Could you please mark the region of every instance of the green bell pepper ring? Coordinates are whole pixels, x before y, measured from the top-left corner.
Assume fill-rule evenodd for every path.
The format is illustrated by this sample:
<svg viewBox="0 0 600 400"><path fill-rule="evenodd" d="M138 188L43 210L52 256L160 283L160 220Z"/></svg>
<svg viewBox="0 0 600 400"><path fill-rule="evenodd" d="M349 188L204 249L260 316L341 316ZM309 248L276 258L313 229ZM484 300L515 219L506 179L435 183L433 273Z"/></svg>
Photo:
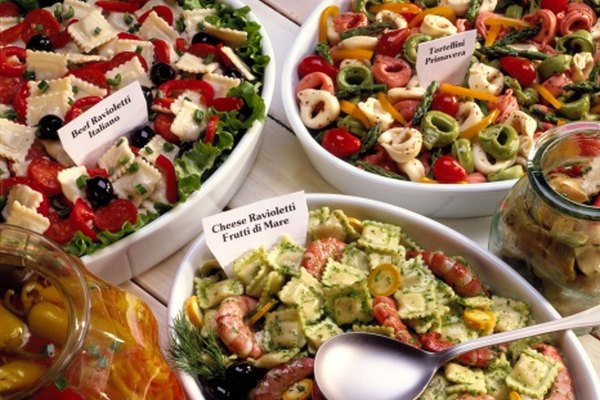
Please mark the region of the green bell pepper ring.
<svg viewBox="0 0 600 400"><path fill-rule="evenodd" d="M404 56L409 63L414 66L416 63L417 56L417 52L419 44L433 39L431 36L419 33L416 33L409 36L406 41L403 48Z"/></svg>
<svg viewBox="0 0 600 400"><path fill-rule="evenodd" d="M593 37L592 37L591 33L585 30L579 30L571 34L567 35L560 38L556 41L556 50L562 53L576 54L582 52L589 52L594 54L596 49Z"/></svg>
<svg viewBox="0 0 600 400"><path fill-rule="evenodd" d="M570 68L572 62L573 56L565 54L561 54L549 58L543 61L538 65L537 69L542 78L546 79L553 75L559 74L566 71Z"/></svg>
<svg viewBox="0 0 600 400"><path fill-rule="evenodd" d="M457 138L460 132L460 128L458 123L454 118L449 115L439 111L428 111L422 119L420 125L423 138L423 142L427 149L431 149L434 147L441 147L449 145Z"/></svg>
<svg viewBox="0 0 600 400"><path fill-rule="evenodd" d="M470 140L463 138L459 138L452 143L451 150L451 154L456 158L466 171L468 173L472 173L474 170L474 164L472 150L472 146Z"/></svg>
<svg viewBox="0 0 600 400"><path fill-rule="evenodd" d="M586 93L581 95L578 99L572 101L568 101L564 102L561 108L556 112L561 116L565 117L572 120L577 120L581 119L584 115L589 113L591 106L591 99L590 94Z"/></svg>
<svg viewBox="0 0 600 400"><path fill-rule="evenodd" d="M369 86L373 84L373 75L369 68L365 67L366 66L352 65L341 69L338 74L336 79L337 85L338 90L351 89L349 88Z"/></svg>
<svg viewBox="0 0 600 400"><path fill-rule="evenodd" d="M507 160L512 158L517 154L519 147L519 141L518 134L512 126L505 124L497 124L485 129L478 134L477 138L483 150L498 160Z"/></svg>
<svg viewBox="0 0 600 400"><path fill-rule="evenodd" d="M510 167L488 174L487 177L488 181L492 182L497 181L516 179L522 177L525 173L523 168L519 163Z"/></svg>

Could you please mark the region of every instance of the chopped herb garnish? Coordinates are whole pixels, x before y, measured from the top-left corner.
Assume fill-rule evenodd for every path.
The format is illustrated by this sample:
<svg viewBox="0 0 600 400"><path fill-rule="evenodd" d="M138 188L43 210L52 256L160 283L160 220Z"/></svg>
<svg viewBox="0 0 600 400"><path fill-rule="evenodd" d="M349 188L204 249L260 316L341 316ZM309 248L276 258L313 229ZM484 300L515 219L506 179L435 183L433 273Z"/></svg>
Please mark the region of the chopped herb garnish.
<svg viewBox="0 0 600 400"><path fill-rule="evenodd" d="M93 32L94 35L96 36L100 34L101 33L101 29L100 27L96 27Z"/></svg>
<svg viewBox="0 0 600 400"><path fill-rule="evenodd" d="M210 64L214 59L214 54L208 54L206 58L203 60L203 64L206 65Z"/></svg>
<svg viewBox="0 0 600 400"><path fill-rule="evenodd" d="M124 21L127 25L131 25L134 19L132 15L131 14L126 12L123 17Z"/></svg>
<svg viewBox="0 0 600 400"><path fill-rule="evenodd" d="M69 386L69 382L67 380L64 376L61 376L55 380L54 383L55 386L58 390L62 392L63 391Z"/></svg>
<svg viewBox="0 0 600 400"><path fill-rule="evenodd" d="M107 79L107 83L113 87L120 85L122 78L121 74L117 74L112 78Z"/></svg>
<svg viewBox="0 0 600 400"><path fill-rule="evenodd" d="M138 45L135 50L136 53L141 54L143 50L142 46L140 46Z"/></svg>
<svg viewBox="0 0 600 400"><path fill-rule="evenodd" d="M118 147L122 144L124 143L124 139L123 138L119 138L117 142L116 143L116 147Z"/></svg>
<svg viewBox="0 0 600 400"><path fill-rule="evenodd" d="M154 152L151 147L146 146L145 148L144 146L144 152L149 155L154 153Z"/></svg>
<svg viewBox="0 0 600 400"><path fill-rule="evenodd" d="M163 149L167 152L169 152L173 150L174 149L174 145L168 142L167 142L163 144Z"/></svg>
<svg viewBox="0 0 600 400"><path fill-rule="evenodd" d="M83 174L76 179L76 184L79 189L81 189L86 185L87 181L89 178L87 175Z"/></svg>
<svg viewBox="0 0 600 400"><path fill-rule="evenodd" d="M141 184L139 184L135 186L136 191L142 195L146 194L147 193L147 189Z"/></svg>
<svg viewBox="0 0 600 400"><path fill-rule="evenodd" d="M198 109L196 110L195 110L193 118L197 121L199 122L203 120L204 116L204 114L202 110Z"/></svg>
<svg viewBox="0 0 600 400"><path fill-rule="evenodd" d="M130 173L134 173L138 171L139 169L139 164L136 162L134 162L129 166L128 171Z"/></svg>
<svg viewBox="0 0 600 400"><path fill-rule="evenodd" d="M185 31L185 24L182 18L181 18L176 21L175 26L176 30L181 33Z"/></svg>
<svg viewBox="0 0 600 400"><path fill-rule="evenodd" d="M69 98L68 100L68 104L71 105L73 105L74 101L74 100L73 98Z"/></svg>
<svg viewBox="0 0 600 400"><path fill-rule="evenodd" d="M119 164L121 165L125 165L130 161L130 157L128 156L127 156L123 157L123 158L119 160Z"/></svg>
<svg viewBox="0 0 600 400"><path fill-rule="evenodd" d="M35 30L38 32L43 32L44 28L45 27L41 24L36 24L35 26Z"/></svg>
<svg viewBox="0 0 600 400"><path fill-rule="evenodd" d="M76 94L80 91L79 90L78 86L72 86L72 90L74 94Z"/></svg>
<svg viewBox="0 0 600 400"><path fill-rule="evenodd" d="M44 80L43 80L39 82L37 86L40 91L44 92L48 91L50 87L48 83Z"/></svg>
<svg viewBox="0 0 600 400"><path fill-rule="evenodd" d="M36 72L30 71L25 70L23 74L24 79L29 80L35 80L35 73Z"/></svg>

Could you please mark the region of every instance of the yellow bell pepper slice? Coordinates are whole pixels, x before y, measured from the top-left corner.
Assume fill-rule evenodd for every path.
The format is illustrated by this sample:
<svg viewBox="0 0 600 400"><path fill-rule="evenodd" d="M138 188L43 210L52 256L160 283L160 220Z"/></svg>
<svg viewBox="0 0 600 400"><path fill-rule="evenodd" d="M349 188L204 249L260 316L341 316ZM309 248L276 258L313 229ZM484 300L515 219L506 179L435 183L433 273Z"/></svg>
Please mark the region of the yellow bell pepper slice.
<svg viewBox="0 0 600 400"><path fill-rule="evenodd" d="M492 25L488 31L487 34L485 41L484 46L487 47L491 46L496 40L503 26L499 25Z"/></svg>
<svg viewBox="0 0 600 400"><path fill-rule="evenodd" d="M369 273L367 283L369 290L373 296L388 296L394 293L401 285L401 278L400 271L394 265L387 263L381 263Z"/></svg>
<svg viewBox="0 0 600 400"><path fill-rule="evenodd" d="M327 33L328 29L328 22L330 17L336 17L339 13L339 6L332 5L324 9L320 16L319 25L319 34L318 36L319 42L328 42L328 37Z"/></svg>
<svg viewBox="0 0 600 400"><path fill-rule="evenodd" d="M256 310L256 311L251 317L249 321L249 325L251 326L255 324L257 322L268 312L277 304L277 300L273 299L270 299L270 300Z"/></svg>
<svg viewBox="0 0 600 400"><path fill-rule="evenodd" d="M472 89L454 85L447 83L442 83L439 90L442 92L459 96L470 97L486 101L496 102L498 99L498 97L482 91Z"/></svg>
<svg viewBox="0 0 600 400"><path fill-rule="evenodd" d="M532 88L537 92L556 109L560 109L562 107L562 103L548 91L545 87L538 83L532 83Z"/></svg>
<svg viewBox="0 0 600 400"><path fill-rule="evenodd" d="M524 28L526 27L530 27L531 25L519 19L510 18L506 17L492 17L484 20L484 24L488 26L497 26L516 27L520 27Z"/></svg>
<svg viewBox="0 0 600 400"><path fill-rule="evenodd" d="M508 399L511 400L522 400L522 398L519 393L515 391L511 391L510 393L509 391Z"/></svg>
<svg viewBox="0 0 600 400"><path fill-rule="evenodd" d="M477 135L481 131L486 128L490 125L496 120L500 113L498 109L492 111L485 117L482 120L470 127L460 133L460 138L471 139Z"/></svg>
<svg viewBox="0 0 600 400"><path fill-rule="evenodd" d="M383 109L392 115L393 118L404 126L408 126L408 123L403 116L390 102L387 96L384 92L378 92L377 97Z"/></svg>
<svg viewBox="0 0 600 400"><path fill-rule="evenodd" d="M345 59L356 59L360 60L364 59L369 60L373 57L373 51L364 49L355 49L335 48L331 48L331 54L334 62L338 63Z"/></svg>
<svg viewBox="0 0 600 400"><path fill-rule="evenodd" d="M456 16L454 12L451 7L447 6L436 6L422 11L413 18L408 25L409 29L416 26L426 17L424 16L431 14L444 17L448 19L453 22L456 20Z"/></svg>
<svg viewBox="0 0 600 400"><path fill-rule="evenodd" d="M370 7L368 11L375 14L380 11L387 10L397 13L404 14L402 13L411 14L418 14L423 10L419 6L409 3L388 3L386 4L374 5Z"/></svg>
<svg viewBox="0 0 600 400"><path fill-rule="evenodd" d="M184 308L186 314L189 320L192 324L198 328L202 328L204 323L203 317L203 313L199 306L197 297L194 295L188 298L185 303Z"/></svg>
<svg viewBox="0 0 600 400"><path fill-rule="evenodd" d="M471 328L481 331L492 331L495 326L497 318L495 314L490 311L486 311L478 309L468 309L464 311L464 320L466 325Z"/></svg>
<svg viewBox="0 0 600 400"><path fill-rule="evenodd" d="M419 180L420 183L433 184L439 183L438 182L438 181L434 179L424 176L425 177L421 177Z"/></svg>
<svg viewBox="0 0 600 400"><path fill-rule="evenodd" d="M340 109L345 113L357 119L366 127L370 127L370 122L364 114L355 104L350 102L346 100L342 100L340 103Z"/></svg>
<svg viewBox="0 0 600 400"><path fill-rule="evenodd" d="M363 225L362 221L354 217L348 217L348 223L359 233L361 233L363 229Z"/></svg>

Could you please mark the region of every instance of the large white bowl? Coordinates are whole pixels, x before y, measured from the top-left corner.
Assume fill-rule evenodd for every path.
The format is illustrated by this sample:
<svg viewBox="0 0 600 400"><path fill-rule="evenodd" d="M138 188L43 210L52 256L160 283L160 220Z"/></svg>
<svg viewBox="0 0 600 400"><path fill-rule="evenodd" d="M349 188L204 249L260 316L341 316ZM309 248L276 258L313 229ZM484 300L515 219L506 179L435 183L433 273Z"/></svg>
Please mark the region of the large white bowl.
<svg viewBox="0 0 600 400"><path fill-rule="evenodd" d="M88 256L81 257L84 264L94 273L114 284L121 283L145 271L158 263L174 252L202 231L202 218L221 211L237 191L245 179L255 160L260 147L264 122L256 121L244 135L225 162L204 182L199 190L194 193L184 202L136 232ZM274 90L275 78L275 56L266 30L261 23L262 45L263 54L271 56L271 60L265 72L262 95L268 112ZM224 0L223 2L237 8L246 6L241 0ZM255 15L250 12L250 18L260 24Z"/></svg>
<svg viewBox="0 0 600 400"><path fill-rule="evenodd" d="M323 0L311 14L302 27L286 58L282 73L282 96L284 108L289 122L308 157L322 177L343 193L371 198L404 207L421 214L433 217L471 217L492 215L502 199L514 184L516 180L470 184L429 184L391 179L361 170L332 155L314 140L300 118L295 95L295 88L298 82L297 67L300 61L306 56L313 53L317 40L319 17L324 8L333 4L340 6L341 10L347 10L350 0Z"/></svg>
<svg viewBox="0 0 600 400"><path fill-rule="evenodd" d="M462 255L474 270L491 289L494 293L522 300L531 305L532 314L536 320L540 322L558 318L559 314L542 296L519 275L501 260L464 236L439 223L410 211L377 201L344 195L324 194L307 194L309 209L325 206L342 209L349 215L362 219L373 219L400 225L407 234L425 248L439 250L455 255ZM592 365L580 343L572 332L556 334L555 339L559 342L568 367L574 379L578 400L600 399L600 387ZM204 260L214 258L205 243L204 236L200 236L192 245L179 268L172 286L168 306L168 321L170 327L173 320L183 307L185 300L192 294L194 273ZM194 400L203 399L197 379L180 371L176 371L189 397Z"/></svg>

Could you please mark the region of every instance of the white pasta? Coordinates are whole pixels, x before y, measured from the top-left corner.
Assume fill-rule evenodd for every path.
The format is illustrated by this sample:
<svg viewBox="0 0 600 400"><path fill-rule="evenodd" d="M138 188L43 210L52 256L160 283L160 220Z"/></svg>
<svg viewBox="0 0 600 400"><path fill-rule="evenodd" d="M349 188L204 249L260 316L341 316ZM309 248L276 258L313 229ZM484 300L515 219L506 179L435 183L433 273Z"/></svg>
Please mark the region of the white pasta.
<svg viewBox="0 0 600 400"><path fill-rule="evenodd" d="M384 147L390 157L395 161L399 163L405 163L417 157L422 147L422 134L416 129L408 127L398 127L384 131L377 139L378 143Z"/></svg>
<svg viewBox="0 0 600 400"><path fill-rule="evenodd" d="M518 150L516 163L526 167L527 163L528 155L532 147L534 142L533 138L524 135L520 135L519 138L519 150Z"/></svg>
<svg viewBox="0 0 600 400"><path fill-rule="evenodd" d="M467 12L469 8L471 1L469 0L438 0L438 5L443 6L449 6L457 17L463 17Z"/></svg>
<svg viewBox="0 0 600 400"><path fill-rule="evenodd" d="M29 97L35 97L37 96L54 94L58 93L62 95L66 95L69 98L72 94L72 87L70 77L63 78L50 80L36 81L29 81L28 84L29 93Z"/></svg>
<svg viewBox="0 0 600 400"><path fill-rule="evenodd" d="M424 18L420 27L420 32L424 34L429 35L435 38L445 36L452 35L457 33L457 28L451 21L444 17L432 14L427 14Z"/></svg>
<svg viewBox="0 0 600 400"><path fill-rule="evenodd" d="M176 68L181 71L197 74L204 74L209 73L215 71L219 68L219 62L214 62L205 63L205 60L202 58L194 55L190 53L185 53L175 64Z"/></svg>
<svg viewBox="0 0 600 400"><path fill-rule="evenodd" d="M378 42L378 38L369 36L363 36L357 35L343 40L339 43L339 47L347 49L362 49L373 50Z"/></svg>
<svg viewBox="0 0 600 400"><path fill-rule="evenodd" d="M256 80L256 77L252 73L249 68L239 56L235 53L233 49L227 46L222 46L221 51L242 74L247 80L252 81Z"/></svg>
<svg viewBox="0 0 600 400"><path fill-rule="evenodd" d="M78 179L83 176L87 174L87 169L83 166L76 166L70 168L64 169L59 172L57 178L61 186L62 192L65 196L71 203L75 203L78 198L85 198L84 185L80 188L78 184Z"/></svg>
<svg viewBox="0 0 600 400"><path fill-rule="evenodd" d="M31 126L37 125L42 117L48 114L52 114L64 119L64 116L70 107L70 101L68 92L61 92L57 93L32 97L28 97L27 102L26 120L28 125Z"/></svg>
<svg viewBox="0 0 600 400"><path fill-rule="evenodd" d="M504 76L500 70L498 69L483 63L474 63L469 69L468 84L469 88L491 94L496 96L501 94L504 86Z"/></svg>
<svg viewBox="0 0 600 400"><path fill-rule="evenodd" d="M173 114L177 114L181 112L185 106L184 102L190 102L199 107L200 107L201 94L197 91L188 90L184 90L173 102L170 106L170 110ZM206 105L202 105L201 109L204 111Z"/></svg>
<svg viewBox="0 0 600 400"><path fill-rule="evenodd" d="M341 40L341 37L339 33L334 29L334 25L331 19L329 19L327 23L327 38L330 45L334 45L338 44Z"/></svg>
<svg viewBox="0 0 600 400"><path fill-rule="evenodd" d="M135 158L135 155L130 148L127 138L121 138L102 155L98 161L99 167L108 171L111 180L119 178L129 167Z"/></svg>
<svg viewBox="0 0 600 400"><path fill-rule="evenodd" d="M168 43L174 43L179 36L179 34L163 19L154 11L152 10L139 29L139 34L144 40L161 39Z"/></svg>
<svg viewBox="0 0 600 400"><path fill-rule="evenodd" d="M172 133L179 137L182 141L187 140L195 141L199 138L201 131L206 125L204 118L197 120L196 117L198 111L202 112L202 110L195 104L190 101L184 100L183 105L173 121L171 127Z"/></svg>
<svg viewBox="0 0 600 400"><path fill-rule="evenodd" d="M516 153L513 158L506 160L501 161L497 160L491 161L489 156L482 148L479 143L474 142L472 146L473 158L475 169L480 172L486 175L491 173L496 172L509 167L513 165L516 161Z"/></svg>
<svg viewBox="0 0 600 400"><path fill-rule="evenodd" d="M64 9L69 9L67 8L72 7L74 11L74 18L79 20L85 17L90 13L95 10L94 6L83 1L77 0L64 0L63 5Z"/></svg>
<svg viewBox="0 0 600 400"><path fill-rule="evenodd" d="M478 104L472 101L465 102L460 102L458 112L456 118L459 124L460 130L462 132L468 129L478 123L484 118L484 114Z"/></svg>
<svg viewBox="0 0 600 400"><path fill-rule="evenodd" d="M209 83L213 88L215 93L214 96L217 97L226 97L230 89L237 86L241 83L241 79L230 77L216 73L208 73L203 76L204 81Z"/></svg>
<svg viewBox="0 0 600 400"><path fill-rule="evenodd" d="M393 23L392 29L405 29L408 25L407 21L401 14L388 10L380 10L375 16L376 21Z"/></svg>
<svg viewBox="0 0 600 400"><path fill-rule="evenodd" d="M18 202L24 206L35 210L40 206L44 199L43 195L39 192L30 188L29 186L22 184L15 184L10 190L7 198L6 199L6 204L11 204L14 202Z"/></svg>
<svg viewBox="0 0 600 400"><path fill-rule="evenodd" d="M338 100L334 95L327 91L323 90L307 89L301 91L297 94L300 104L300 114L304 125L311 129L321 129L333 122L340 115L340 105ZM318 105L322 105L322 109L316 112Z"/></svg>
<svg viewBox="0 0 600 400"><path fill-rule="evenodd" d="M203 24L206 17L207 16L216 14L216 10L207 8L206 9L184 10L182 13L184 21L186 28L186 32L189 38L193 38L194 35L200 31L199 25Z"/></svg>
<svg viewBox="0 0 600 400"><path fill-rule="evenodd" d="M105 89L71 75L68 76L73 91L77 93L74 94L74 99L76 100L83 97L92 96L98 96L103 97L107 95L108 91Z"/></svg>
<svg viewBox="0 0 600 400"><path fill-rule="evenodd" d="M512 126L519 135L526 136L532 139L537 129L537 123L535 119L528 114L519 110L515 110L509 113L504 123L505 124Z"/></svg>
<svg viewBox="0 0 600 400"><path fill-rule="evenodd" d="M28 151L35 138L35 129L19 124L13 122L7 119L0 118L0 156L13 161L24 161Z"/></svg>
<svg viewBox="0 0 600 400"><path fill-rule="evenodd" d="M156 135L139 151L139 155L143 157L148 161L154 164L159 155L163 155L173 161L179 152L179 147L166 141L161 135Z"/></svg>
<svg viewBox="0 0 600 400"><path fill-rule="evenodd" d="M14 26L18 24L19 22L19 18L17 17L0 17L0 32L1 32Z"/></svg>
<svg viewBox="0 0 600 400"><path fill-rule="evenodd" d="M99 10L95 9L80 20L68 26L67 31L80 48L86 52L88 52L106 43L117 36L118 32L110 25Z"/></svg>
<svg viewBox="0 0 600 400"><path fill-rule="evenodd" d="M478 13L489 12L493 12L497 6L498 0L482 0L481 4L479 8Z"/></svg>
<svg viewBox="0 0 600 400"><path fill-rule="evenodd" d="M142 86L153 86L148 75L139 59L137 57L133 57L132 59L106 72L106 78L116 82L115 89L120 89L137 80Z"/></svg>
<svg viewBox="0 0 600 400"><path fill-rule="evenodd" d="M113 182L113 187L115 195L120 198L131 200L137 207L144 200L152 194L161 178L161 172L141 157L136 157L134 161L139 167L133 172L129 172L123 175L118 179Z"/></svg>
<svg viewBox="0 0 600 400"><path fill-rule="evenodd" d="M246 31L237 30L225 27L219 27L211 24L205 21L203 27L204 30L209 34L219 39L225 43L229 46L234 47L238 47L242 46L246 43L248 34Z"/></svg>
<svg viewBox="0 0 600 400"><path fill-rule="evenodd" d="M578 52L573 57L572 68L572 72L571 77L574 82L579 82L588 79L594 65L594 58L591 52Z"/></svg>
<svg viewBox="0 0 600 400"><path fill-rule="evenodd" d="M369 97L366 101L360 102L356 105L363 113L372 125L379 123L381 124L381 129L386 130L390 128L394 123L394 119L390 113L385 110L377 98Z"/></svg>
<svg viewBox="0 0 600 400"><path fill-rule="evenodd" d="M422 178L426 176L425 169L423 163L417 159L413 159L406 162L397 164L402 172L403 172L408 176L411 181L418 181L422 179Z"/></svg>
<svg viewBox="0 0 600 400"><path fill-rule="evenodd" d="M28 229L41 234L47 230L50 225L50 220L36 211L17 202L13 202L12 204L7 204L8 211L6 217L6 223Z"/></svg>
<svg viewBox="0 0 600 400"><path fill-rule="evenodd" d="M33 72L37 80L48 80L61 78L68 72L66 56L62 54L53 52L38 51L26 50L26 67L27 71Z"/></svg>
<svg viewBox="0 0 600 400"><path fill-rule="evenodd" d="M415 73L410 79L405 88L399 87L391 88L387 93L388 98L391 102L395 102L404 99L420 99L425 95L426 89L420 86L417 75Z"/></svg>

